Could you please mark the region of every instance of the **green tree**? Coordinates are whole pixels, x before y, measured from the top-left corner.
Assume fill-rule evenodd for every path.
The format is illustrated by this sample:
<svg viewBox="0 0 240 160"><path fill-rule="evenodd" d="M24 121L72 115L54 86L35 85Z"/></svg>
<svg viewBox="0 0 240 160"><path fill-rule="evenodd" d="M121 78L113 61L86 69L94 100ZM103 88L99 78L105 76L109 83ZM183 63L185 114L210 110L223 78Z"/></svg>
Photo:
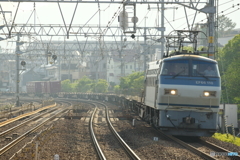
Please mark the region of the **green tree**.
<svg viewBox="0 0 240 160"><path fill-rule="evenodd" d="M219 16L218 19L218 36L221 37L225 37L223 36L228 34L235 28L236 24L237 23L232 22L232 20L227 17L223 15L224 16Z"/></svg>
<svg viewBox="0 0 240 160"><path fill-rule="evenodd" d="M233 103L238 101L236 100L240 97L240 93L236 91L239 90L240 78L240 49L239 51L240 43L240 35L236 35L233 39L229 41L221 51L219 55L219 64L220 72L222 76L222 86L223 94L222 94L225 101L226 102L228 103L228 101L226 101L227 97L226 99L227 95L230 103Z"/></svg>
<svg viewBox="0 0 240 160"><path fill-rule="evenodd" d="M110 91L114 91L114 86L116 85L115 82L111 82L110 81L108 90Z"/></svg>
<svg viewBox="0 0 240 160"><path fill-rule="evenodd" d="M86 76L84 76L84 77L77 81L76 84L77 82L76 87L76 92L90 92L92 87L91 88L92 84L92 80L90 79Z"/></svg>
<svg viewBox="0 0 240 160"><path fill-rule="evenodd" d="M142 72L133 72L133 73L125 77L121 77L120 82L120 89L121 89L123 94L138 94L143 89L144 85L144 73Z"/></svg>
<svg viewBox="0 0 240 160"><path fill-rule="evenodd" d="M64 92L71 92L72 91L71 82L69 79L67 79L61 82L61 91Z"/></svg>
<svg viewBox="0 0 240 160"><path fill-rule="evenodd" d="M71 85L71 87L73 92L77 92L77 88L78 82L80 80L78 80L74 81Z"/></svg>
<svg viewBox="0 0 240 160"><path fill-rule="evenodd" d="M108 86L108 85L107 81L103 79L99 79L95 85L94 86L94 92L99 93L103 93L107 92Z"/></svg>
<svg viewBox="0 0 240 160"><path fill-rule="evenodd" d="M120 86L119 84L121 91L122 89L123 94L126 94L128 92L129 86L129 78L127 77L121 77L120 80Z"/></svg>
<svg viewBox="0 0 240 160"><path fill-rule="evenodd" d="M228 67L224 75L223 76L226 80L226 82L224 84L227 90L228 94L229 97L231 102L239 103L240 102L238 97L240 97L240 91L239 93L240 85L240 57L236 57L236 60L235 58Z"/></svg>
<svg viewBox="0 0 240 160"><path fill-rule="evenodd" d="M120 94L121 91L119 90L121 90L119 85L115 85L114 87L114 91L116 94Z"/></svg>
<svg viewBox="0 0 240 160"><path fill-rule="evenodd" d="M134 90L133 93L134 91L134 95L136 95L140 96L141 95L144 88L144 76L142 76L134 80L133 86Z"/></svg>

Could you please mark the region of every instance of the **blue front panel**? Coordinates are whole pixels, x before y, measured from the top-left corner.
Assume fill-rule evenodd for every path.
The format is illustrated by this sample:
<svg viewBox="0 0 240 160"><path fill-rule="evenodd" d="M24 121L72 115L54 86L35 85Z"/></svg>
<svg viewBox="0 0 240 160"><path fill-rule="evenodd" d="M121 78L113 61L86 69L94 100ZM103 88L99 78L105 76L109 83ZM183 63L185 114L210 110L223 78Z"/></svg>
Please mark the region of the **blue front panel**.
<svg viewBox="0 0 240 160"><path fill-rule="evenodd" d="M185 111L160 111L159 115L160 113L159 127L168 128L168 130L169 134L174 135L188 135L188 133L193 136L200 136L207 136L214 133L208 133L210 130L213 131L217 129L217 113L205 112ZM194 122L190 124L184 122L184 120L182 120L186 117L190 117L194 119ZM200 131L205 131L200 135L198 133L198 132L202 132ZM173 128L174 132L170 132ZM191 131L190 133L188 132Z"/></svg>
<svg viewBox="0 0 240 160"><path fill-rule="evenodd" d="M173 76L160 76L160 84L166 84L170 85L168 84L177 85L186 85L203 86L213 86L220 87L220 78L210 78L207 80L203 77L192 77L180 76L173 78Z"/></svg>

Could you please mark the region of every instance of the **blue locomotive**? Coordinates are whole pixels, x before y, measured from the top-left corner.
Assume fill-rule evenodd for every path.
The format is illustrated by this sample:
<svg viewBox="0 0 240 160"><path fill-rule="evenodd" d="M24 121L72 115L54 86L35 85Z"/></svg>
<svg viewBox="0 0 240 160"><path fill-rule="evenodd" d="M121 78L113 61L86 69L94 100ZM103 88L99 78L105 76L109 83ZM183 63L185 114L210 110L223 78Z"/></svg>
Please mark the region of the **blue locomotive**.
<svg viewBox="0 0 240 160"><path fill-rule="evenodd" d="M217 126L217 117L220 103L221 93L221 81L217 63L215 60L192 53L186 53L186 51L182 51L172 56L168 56L158 61L149 63L148 71L146 71L145 84L143 99L144 106L140 110L139 116L149 122L156 127L171 135L186 136L210 136L215 133Z"/></svg>
<svg viewBox="0 0 240 160"><path fill-rule="evenodd" d="M172 135L195 136L210 136L217 130L217 117L221 95L220 78L217 63L215 60L196 55L183 54L162 59L161 61L151 62L146 74L144 100L145 108L141 109L140 116L165 132Z"/></svg>

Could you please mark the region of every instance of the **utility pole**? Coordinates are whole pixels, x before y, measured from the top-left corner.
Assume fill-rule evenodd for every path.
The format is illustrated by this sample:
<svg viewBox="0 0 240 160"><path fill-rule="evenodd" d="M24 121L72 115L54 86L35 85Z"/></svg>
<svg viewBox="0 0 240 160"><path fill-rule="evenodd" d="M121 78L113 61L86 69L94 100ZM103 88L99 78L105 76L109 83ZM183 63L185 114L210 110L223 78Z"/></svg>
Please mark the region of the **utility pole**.
<svg viewBox="0 0 240 160"><path fill-rule="evenodd" d="M20 51L19 46L20 36L18 32L17 36L16 49L15 54L16 52L16 107L19 107L19 84L20 80L19 75L19 61Z"/></svg>
<svg viewBox="0 0 240 160"><path fill-rule="evenodd" d="M61 81L61 61L60 63L61 60L59 56L58 59L58 67L59 65L58 70L59 74L58 72L59 77L58 80Z"/></svg>
<svg viewBox="0 0 240 160"><path fill-rule="evenodd" d="M164 54L164 49L165 43L164 34L165 30L164 23L164 11L165 13L164 7L164 3L162 3L161 6L161 56L157 55L157 59L161 59ZM164 2L164 0L161 1Z"/></svg>
<svg viewBox="0 0 240 160"><path fill-rule="evenodd" d="M70 79L70 73L71 63L69 59L68 62L68 79L72 81L71 82L73 81Z"/></svg>
<svg viewBox="0 0 240 160"><path fill-rule="evenodd" d="M208 38L209 44L209 58L214 59L215 50L214 49L214 40L215 24L215 12L213 13L209 13L209 17L208 21L209 25L209 40ZM209 0L209 6L213 8L214 8L214 0Z"/></svg>
<svg viewBox="0 0 240 160"><path fill-rule="evenodd" d="M123 60L123 35L121 35L121 49L120 54L121 66L120 64L121 68L121 77L125 76L124 75L123 68L124 67Z"/></svg>
<svg viewBox="0 0 240 160"><path fill-rule="evenodd" d="M145 17L145 21L144 34L144 53L143 54L144 58L143 56L144 60L144 74L146 71L146 51L147 53L146 44L146 18L148 17Z"/></svg>
<svg viewBox="0 0 240 160"><path fill-rule="evenodd" d="M19 87L20 79L20 75L19 71L22 70L26 70L24 69L20 69L19 66L20 62L19 64L19 59L21 52L19 46L24 42L20 42L20 33L17 34L16 49L15 51L16 55L16 107L19 107L20 106L19 93ZM26 64L26 62L25 61L21 61L21 65L24 67Z"/></svg>
<svg viewBox="0 0 240 160"><path fill-rule="evenodd" d="M49 44L47 44L46 59L46 63L48 66L49 60L48 59L50 55L49 54Z"/></svg>

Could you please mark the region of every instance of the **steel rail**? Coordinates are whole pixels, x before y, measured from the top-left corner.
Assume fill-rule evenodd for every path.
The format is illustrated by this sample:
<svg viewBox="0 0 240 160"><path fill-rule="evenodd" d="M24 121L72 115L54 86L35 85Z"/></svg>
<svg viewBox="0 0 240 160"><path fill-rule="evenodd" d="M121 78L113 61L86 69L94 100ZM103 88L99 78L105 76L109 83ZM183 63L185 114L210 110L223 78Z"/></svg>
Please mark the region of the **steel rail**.
<svg viewBox="0 0 240 160"><path fill-rule="evenodd" d="M18 120L26 117L37 113L46 109L56 106L56 102L54 105L50 105L39 109L35 111L27 113L24 114L10 119L2 122L0 123L0 127L2 127L8 124Z"/></svg>
<svg viewBox="0 0 240 160"><path fill-rule="evenodd" d="M2 156L2 155L13 147L27 137L27 136L35 131L51 120L61 113L67 110L68 109L63 109L59 111L56 114L49 118L48 118L44 121L35 127L25 133L13 141L11 142L7 145L0 149L0 156Z"/></svg>
<svg viewBox="0 0 240 160"><path fill-rule="evenodd" d="M135 153L125 142L119 135L116 131L111 123L108 115L108 111L107 106L103 103L98 102L96 101L92 101L93 103L92 103L88 101L88 103L90 103L94 105L95 105L94 103L97 103L103 105L105 108L106 113L106 117L108 124L109 127L111 131L116 138L120 143L124 149L127 154L133 159L136 160L140 160L140 159ZM94 111L95 113L96 109L96 107Z"/></svg>
<svg viewBox="0 0 240 160"><path fill-rule="evenodd" d="M198 142L218 152L224 152L229 153L232 152L226 149L216 145L208 141L200 140L200 142ZM229 158L236 160L240 160L240 155L236 156L231 156L233 157L229 156Z"/></svg>
<svg viewBox="0 0 240 160"><path fill-rule="evenodd" d="M186 148L197 155L204 159L209 160L215 160L217 159L213 157L199 150L191 145L188 144L170 135L168 135L159 130L157 130L162 136L175 142Z"/></svg>
<svg viewBox="0 0 240 160"><path fill-rule="evenodd" d="M96 137L93 129L93 120L95 113L97 109L97 108L96 104L93 103L87 100L80 99L82 100L70 99L73 101L81 101L95 106L94 110L90 118L89 125L89 129L90 135L94 145L96 151L99 158L99 159L104 160L106 160L106 158L102 150L101 149Z"/></svg>
<svg viewBox="0 0 240 160"><path fill-rule="evenodd" d="M27 124L36 119L49 113L53 111L55 108L53 108L47 112L43 113L41 113L41 114L36 116L21 123L7 130L0 133L0 137L1 137L21 127L22 127L22 126Z"/></svg>
<svg viewBox="0 0 240 160"><path fill-rule="evenodd" d="M95 108L91 116L89 123L89 128L91 136L93 142L98 155L101 160L106 160L105 156L102 151L99 145L94 132L92 122L93 124L93 118L97 109L96 105L94 104L92 104L96 107Z"/></svg>
<svg viewBox="0 0 240 160"><path fill-rule="evenodd" d="M108 109L106 105L104 104L106 112L106 118L109 125L109 127L112 132L121 144L122 146L131 158L135 160L140 160L140 159L136 154L125 142L119 135L115 129L114 128L109 118Z"/></svg>

